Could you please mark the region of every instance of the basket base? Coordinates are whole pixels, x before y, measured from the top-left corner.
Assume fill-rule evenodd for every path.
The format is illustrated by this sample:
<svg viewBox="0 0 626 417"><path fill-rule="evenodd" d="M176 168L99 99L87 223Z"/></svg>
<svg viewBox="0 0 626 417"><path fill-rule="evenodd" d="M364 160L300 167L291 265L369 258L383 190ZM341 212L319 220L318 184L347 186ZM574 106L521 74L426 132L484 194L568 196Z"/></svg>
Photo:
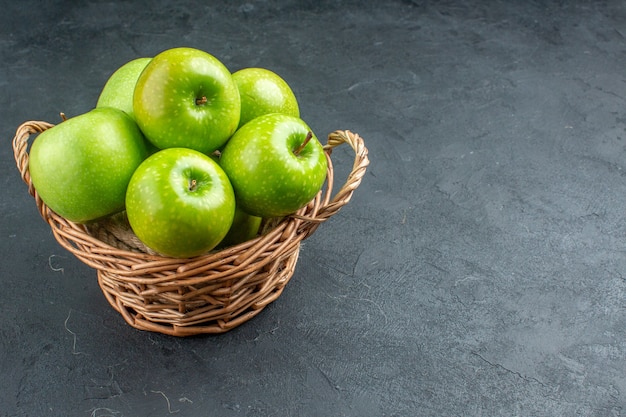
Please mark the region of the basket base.
<svg viewBox="0 0 626 417"><path fill-rule="evenodd" d="M202 285L194 284L194 278L186 285L168 283L167 281L158 283L134 282L124 277L102 270L98 270L98 283L108 302L124 319L128 324L136 329L160 333L173 336L190 336L202 334L221 334L239 326L256 316L268 305L278 298L293 275L299 254L300 244L284 257L263 267L259 273L245 275L239 279L230 279L227 286L224 282L213 283L205 277L197 280Z"/></svg>

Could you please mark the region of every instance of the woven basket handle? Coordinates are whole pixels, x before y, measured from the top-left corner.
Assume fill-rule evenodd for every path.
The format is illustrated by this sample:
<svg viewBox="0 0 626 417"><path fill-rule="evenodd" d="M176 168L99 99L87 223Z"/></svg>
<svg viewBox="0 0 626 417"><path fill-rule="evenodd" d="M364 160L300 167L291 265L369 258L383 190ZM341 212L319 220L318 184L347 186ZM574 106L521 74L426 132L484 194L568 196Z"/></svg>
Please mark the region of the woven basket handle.
<svg viewBox="0 0 626 417"><path fill-rule="evenodd" d="M53 124L42 121L28 121L20 125L17 130L12 142L13 150L16 163L22 179L28 186L28 191L35 199L39 212L46 221L48 220L47 208L36 192L30 179L29 166L28 141L31 135L40 133L54 126Z"/></svg>
<svg viewBox="0 0 626 417"><path fill-rule="evenodd" d="M327 144L323 147L329 159L333 149L338 146L343 144L347 144L355 151L355 156L352 168L343 186L337 191L335 195L331 198L333 178L331 174L328 179L328 192L322 205L316 214L314 219L309 218L305 219L311 221L318 223L325 221L335 214L345 205L349 202L355 190L359 186L369 164L368 151L363 140L359 135L348 130L338 130L329 134Z"/></svg>

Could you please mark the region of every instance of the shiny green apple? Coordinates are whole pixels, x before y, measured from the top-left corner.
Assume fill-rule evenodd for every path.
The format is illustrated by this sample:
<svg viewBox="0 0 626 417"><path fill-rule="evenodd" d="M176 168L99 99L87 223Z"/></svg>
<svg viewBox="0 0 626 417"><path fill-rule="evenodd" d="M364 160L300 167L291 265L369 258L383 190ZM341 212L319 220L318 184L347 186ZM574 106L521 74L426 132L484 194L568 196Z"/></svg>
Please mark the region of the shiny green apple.
<svg viewBox="0 0 626 417"><path fill-rule="evenodd" d="M133 98L135 86L140 74L149 62L151 61L151 57L140 57L132 60L124 64L115 71L109 78L102 89L97 102L96 107L113 107L121 110L125 112L134 119L133 104Z"/></svg>
<svg viewBox="0 0 626 417"><path fill-rule="evenodd" d="M291 88L285 80L277 74L269 69L254 67L244 68L233 73L233 78L237 85L241 100L241 113L239 125L240 126L255 118L266 114L275 113L281 113L297 117L300 117L299 106L295 95Z"/></svg>
<svg viewBox="0 0 626 417"><path fill-rule="evenodd" d="M243 126L233 135L224 148L220 158L220 164L230 179L240 208L251 215L265 218L282 216L293 213L308 203L321 188L326 178L327 162L323 148L307 124L300 118L277 113L273 113L255 118Z"/></svg>
<svg viewBox="0 0 626 417"><path fill-rule="evenodd" d="M227 234L232 224L235 211L235 196L228 178L217 162L207 155L188 148L169 148L157 152L146 159L137 169L133 175L129 184L126 197L126 209L129 222L135 234L147 246L162 255L179 258L187 258L202 254L216 247Z"/></svg>
<svg viewBox="0 0 626 417"><path fill-rule="evenodd" d="M257 236L262 221L261 217L249 215L238 207L236 207L233 223L227 234L223 239L218 246L222 248L245 242L252 239Z"/></svg>
<svg viewBox="0 0 626 417"><path fill-rule="evenodd" d="M231 74L221 61L208 53L194 48L181 47L166 50L156 55L140 74L135 87L133 99L133 109L137 123L149 141L159 149L182 147L193 149L207 154L223 146L236 129L239 123L241 102L237 88Z"/></svg>
<svg viewBox="0 0 626 417"><path fill-rule="evenodd" d="M146 146L141 132L130 116L120 110L112 108L97 108L69 119L43 132L35 138L29 153L29 170L33 184L42 200L56 213L73 222L85 223L123 210L127 186L135 170L147 156Z"/></svg>

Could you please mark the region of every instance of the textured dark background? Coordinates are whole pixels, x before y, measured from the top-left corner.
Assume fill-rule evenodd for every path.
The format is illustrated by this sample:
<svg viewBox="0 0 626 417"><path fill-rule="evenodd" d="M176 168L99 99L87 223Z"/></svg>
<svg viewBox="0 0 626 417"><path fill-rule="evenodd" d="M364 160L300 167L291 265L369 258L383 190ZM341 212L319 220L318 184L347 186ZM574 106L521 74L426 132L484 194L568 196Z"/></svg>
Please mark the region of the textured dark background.
<svg viewBox="0 0 626 417"><path fill-rule="evenodd" d="M197 1L94 1L1 1L0 30L0 174L2 185L0 228L0 416L356 416L626 416L626 178L626 4L621 0L593 1ZM192 46L211 52L232 70L259 65L278 72L292 85L300 100L302 116L321 137L336 129L351 129L365 138L373 163L351 203L304 244L296 272L282 296L252 321L224 335L181 339L134 330L109 306L97 286L95 273L57 245L15 169L10 142L18 125L27 120L59 121L59 111L74 116L92 108L107 77L124 62L139 56L150 56L173 46ZM348 148L333 154L338 172L346 172L352 157Z"/></svg>

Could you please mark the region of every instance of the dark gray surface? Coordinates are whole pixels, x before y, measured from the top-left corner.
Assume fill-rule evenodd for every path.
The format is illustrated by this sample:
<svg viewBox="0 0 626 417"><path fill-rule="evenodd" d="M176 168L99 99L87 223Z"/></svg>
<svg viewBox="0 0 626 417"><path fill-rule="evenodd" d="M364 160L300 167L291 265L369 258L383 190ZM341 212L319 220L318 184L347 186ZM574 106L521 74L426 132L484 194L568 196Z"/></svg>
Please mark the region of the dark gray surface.
<svg viewBox="0 0 626 417"><path fill-rule="evenodd" d="M626 4L622 1L471 1L301 2L295 1L61 2L3 2L0 20L0 126L5 145L0 148L1 201L0 326L0 416L362 416L626 416L626 217ZM351 129L365 138L373 164L351 203L304 244L294 277L281 297L254 320L224 335L181 339L133 330L107 304L97 285L95 273L61 248L39 216L15 168L9 140L24 120L59 121L58 112L75 115L91 109L108 75L127 60L184 44L213 53L232 70L247 66L265 66L284 76L300 98L303 117L321 137L336 129ZM352 158L348 148L334 153L337 170L345 172Z"/></svg>

